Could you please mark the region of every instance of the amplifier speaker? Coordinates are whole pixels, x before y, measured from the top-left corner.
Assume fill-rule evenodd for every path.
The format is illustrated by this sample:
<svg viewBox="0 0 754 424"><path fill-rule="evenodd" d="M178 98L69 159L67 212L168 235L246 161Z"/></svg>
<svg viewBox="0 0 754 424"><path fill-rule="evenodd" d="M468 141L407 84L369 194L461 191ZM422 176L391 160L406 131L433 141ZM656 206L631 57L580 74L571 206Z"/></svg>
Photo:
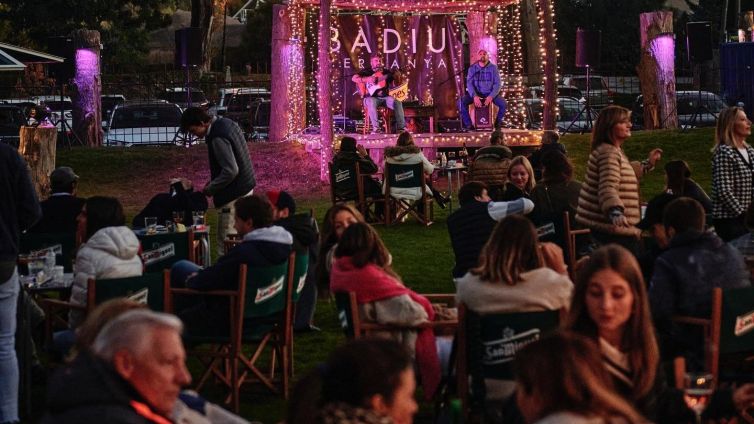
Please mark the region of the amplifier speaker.
<svg viewBox="0 0 754 424"><path fill-rule="evenodd" d="M50 75L60 82L66 82L75 76L75 65L74 67L75 58L73 38L62 36L47 37L48 50L51 54L65 58L64 62L51 64L47 67Z"/></svg>
<svg viewBox="0 0 754 424"><path fill-rule="evenodd" d="M711 22L688 22L686 27L687 31L687 49L689 62L698 63L714 59L713 58L712 51L712 45Z"/></svg>
<svg viewBox="0 0 754 424"><path fill-rule="evenodd" d="M597 30L587 30L580 28L577 29L576 46L576 67L597 67L600 63L601 41L601 31Z"/></svg>
<svg viewBox="0 0 754 424"><path fill-rule="evenodd" d="M202 48L200 27L188 27L175 31L175 51L174 64L176 68L183 68L200 65L202 60Z"/></svg>

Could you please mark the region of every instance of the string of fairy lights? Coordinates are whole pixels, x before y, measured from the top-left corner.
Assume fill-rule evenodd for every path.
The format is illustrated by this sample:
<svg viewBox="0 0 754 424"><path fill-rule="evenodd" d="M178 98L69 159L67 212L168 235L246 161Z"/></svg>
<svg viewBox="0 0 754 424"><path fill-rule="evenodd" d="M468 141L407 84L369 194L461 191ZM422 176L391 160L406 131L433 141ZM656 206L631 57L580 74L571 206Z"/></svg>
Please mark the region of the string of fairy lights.
<svg viewBox="0 0 754 424"><path fill-rule="evenodd" d="M557 61L557 57L547 58L545 46L545 13L554 21L554 8L550 1L547 10L541 10L540 2L536 2L539 25L539 51L541 58L539 69L524 69L521 11L520 2L509 2L509 4L489 9L485 17L485 33L494 33L497 44L498 67L505 85L508 104L506 123L509 128L525 128L526 118L524 72L544 74L544 67L548 60ZM307 100L302 111L297 109L300 102L292 102L287 124L288 134L294 133L302 116L312 125L319 125L317 87L319 63L318 47L319 8L307 0L290 0L288 9L291 22L291 36L294 43L304 43L300 48L291 50L305 54L309 66L305 66L305 57L293 57L289 60L293 66L289 66L289 95L298 95L306 89ZM399 16L394 22L402 28L405 34L410 30L411 16L427 17L438 13L449 15L451 37L460 37L463 17L490 4L487 0L443 0L420 2L408 2L392 0L354 0L349 2L349 9L342 14L354 14L360 27L366 14L377 15L376 36L378 46L384 45L383 30L386 26L385 15ZM346 96L350 98L350 93L343 93L344 87L343 80L350 76L342 63L337 63L338 53L331 51L329 55L331 66L331 111L333 116L347 116L348 112L342 99ZM487 144L488 135L484 133L468 133L461 135L429 135L425 137L415 137L418 145L437 142L466 142L469 147ZM506 143L511 145L539 142L539 136L524 131L506 130ZM427 87L426 92L409 94L410 98L426 102L428 91L430 98L435 86L435 68L431 66L420 86ZM456 43L456 50L452 57L452 70L448 68L448 76L455 72L455 81L459 86L464 78L461 72L463 55L461 43ZM394 134L359 140L366 146L384 146L387 140L393 141ZM331 4L331 27L341 34L338 17L341 13L334 0ZM408 38L402 38L400 51L406 58L411 48ZM306 67L312 71L311 84L307 85L305 75ZM410 80L412 73L411 66L402 69L406 78ZM384 57L386 67L391 65L394 53ZM361 48L357 47L356 56L361 57ZM497 14L497 20L491 14Z"/></svg>

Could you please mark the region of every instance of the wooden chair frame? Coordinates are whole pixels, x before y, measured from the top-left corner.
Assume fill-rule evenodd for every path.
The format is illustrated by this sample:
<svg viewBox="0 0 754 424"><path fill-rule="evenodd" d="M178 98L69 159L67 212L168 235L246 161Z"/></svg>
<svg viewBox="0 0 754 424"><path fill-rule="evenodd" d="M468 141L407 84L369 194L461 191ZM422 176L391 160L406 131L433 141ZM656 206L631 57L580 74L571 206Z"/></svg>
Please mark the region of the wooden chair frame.
<svg viewBox="0 0 754 424"><path fill-rule="evenodd" d="M355 202L357 209L361 212L364 217L370 221L377 222L376 213L372 211L372 206L379 202L384 202L383 196L375 197L371 196L367 197L365 191L364 178L371 178L372 175L379 175L379 173L375 174L365 174L361 172L359 162L354 163L357 196L354 198L339 196L336 192L336 185L335 176L333 171L335 166L332 161L327 165L330 172L330 192L331 204L334 205L338 203Z"/></svg>
<svg viewBox="0 0 754 424"><path fill-rule="evenodd" d="M348 338L358 339L369 337L371 332L395 331L416 330L426 328L430 328L444 333L455 331L458 321L456 320L438 320L424 323L414 326L405 326L389 325L363 321L360 317L358 305L355 292L342 292L335 295L347 296L348 302L347 307L349 311L343 311L350 315L350 322L348 322L347 317L343 317L346 321L344 330L349 334ZM455 294L421 294L433 303L440 303L455 304ZM340 325L344 325L343 320Z"/></svg>
<svg viewBox="0 0 754 424"><path fill-rule="evenodd" d="M571 225L570 214L566 209L563 214L563 227L565 234L567 246L568 260L568 271L570 279L574 282L575 278L575 266L577 262L576 242L577 236L582 235L590 234L590 230L588 228L572 229Z"/></svg>
<svg viewBox="0 0 754 424"><path fill-rule="evenodd" d="M427 177L423 170L422 163L414 164L415 168L419 173L421 196L419 199L412 201L393 196L391 194L391 187L390 182L391 176L390 171L395 165L386 162L384 170L385 192L384 196L385 208L385 225L392 225L397 222L401 222L403 218L410 214L416 218L419 222L425 226L429 226L433 223L434 215L433 207L434 203L433 199L426 189L427 185ZM424 207L423 213L419 213L417 206L423 203ZM392 217L392 208L395 207L396 216Z"/></svg>
<svg viewBox="0 0 754 424"><path fill-rule="evenodd" d="M230 329L226 342L207 342L214 347L209 350L190 349L188 353L198 358L205 368L195 385L198 392L212 376L230 390L225 402L231 404L233 410L238 413L240 405L240 387L252 375L274 393L283 395L286 400L289 392L290 362L293 356L289 352L292 342L292 300L293 286L291 282L294 274L295 252L289 254L285 285L285 305L280 318L271 331L267 332L259 341L255 341L256 348L250 357L243 352L244 312L247 293L247 277L248 269L245 264L239 265L238 290L218 290L202 291L185 288L170 288L166 297L166 306L169 312L173 310L172 295L183 295L222 297L229 299ZM272 347L272 354L269 375L255 365L268 344ZM281 359L281 389L277 388L274 383L274 370L277 355Z"/></svg>

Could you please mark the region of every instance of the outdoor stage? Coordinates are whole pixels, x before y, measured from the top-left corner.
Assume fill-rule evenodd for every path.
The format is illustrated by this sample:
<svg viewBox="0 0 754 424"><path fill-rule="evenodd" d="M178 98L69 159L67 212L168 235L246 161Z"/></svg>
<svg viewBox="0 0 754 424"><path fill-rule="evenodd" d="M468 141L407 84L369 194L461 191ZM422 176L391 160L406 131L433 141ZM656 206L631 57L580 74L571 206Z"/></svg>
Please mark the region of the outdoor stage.
<svg viewBox="0 0 754 424"><path fill-rule="evenodd" d="M435 159L438 149L447 150L459 150L465 144L470 153L479 148L488 146L491 131L476 131L464 133L412 133L415 144L421 148L424 155L431 161ZM370 156L376 163L381 164L384 158L384 148L396 145L397 134L370 134L338 133L335 138L334 150L339 149L339 140L345 136L353 137L369 151ZM515 154L525 153L541 146L541 139L543 131L537 130L503 129L505 145L511 148ZM308 151L320 151L320 134L299 134L292 138L306 145Z"/></svg>

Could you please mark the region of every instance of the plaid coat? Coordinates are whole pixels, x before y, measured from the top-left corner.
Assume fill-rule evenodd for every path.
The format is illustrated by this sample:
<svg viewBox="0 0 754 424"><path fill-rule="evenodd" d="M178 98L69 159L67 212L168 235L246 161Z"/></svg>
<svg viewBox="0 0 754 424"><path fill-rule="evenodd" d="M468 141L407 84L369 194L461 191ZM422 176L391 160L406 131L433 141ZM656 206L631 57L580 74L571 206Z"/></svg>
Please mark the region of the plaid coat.
<svg viewBox="0 0 754 424"><path fill-rule="evenodd" d="M712 160L712 199L713 205L712 218L735 218L745 213L752 200L752 196L754 172L754 149L746 143L746 148L749 158L748 164L735 147L721 144L715 149Z"/></svg>

